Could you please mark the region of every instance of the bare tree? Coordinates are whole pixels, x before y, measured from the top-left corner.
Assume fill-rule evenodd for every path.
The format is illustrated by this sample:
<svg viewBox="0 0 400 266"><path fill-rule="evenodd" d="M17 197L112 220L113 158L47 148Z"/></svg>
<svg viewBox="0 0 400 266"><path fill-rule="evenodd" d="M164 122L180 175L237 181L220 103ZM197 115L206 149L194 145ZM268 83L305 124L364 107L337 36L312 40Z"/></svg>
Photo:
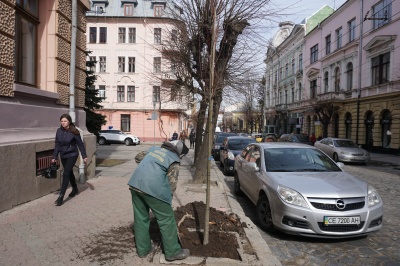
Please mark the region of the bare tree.
<svg viewBox="0 0 400 266"><path fill-rule="evenodd" d="M327 137L328 135L328 127L333 116L340 108L335 100L336 99L330 99L326 100L319 100L313 103L312 106L315 113L318 117L319 120L323 126L323 137Z"/></svg>
<svg viewBox="0 0 400 266"><path fill-rule="evenodd" d="M259 33L260 25L266 25L276 12L271 9L267 9L268 0L197 0L183 1L178 2L182 9L182 13L177 23L175 27L177 30L175 38L171 38L170 44L164 46L162 53L163 58L169 60L174 66L174 81L163 82L163 86L184 88L190 93L199 95L201 100L198 115L196 132L203 132L207 110L213 107L213 114L211 126L205 128L206 133L210 131L214 132L221 103L224 95L230 93L232 89L242 82L243 74L248 73L255 68L256 58L264 53L260 49L262 41ZM201 139L202 134L197 134L196 144L195 165L196 170L194 178L196 182L205 182L205 168L208 156L208 147L200 143L209 143L208 134L204 134L204 140ZM210 66L209 62L212 46L212 13L214 7L216 11L218 32L214 73L215 79L213 88L210 87ZM213 106L209 106L210 93L213 101ZM260 46L254 41L258 40Z"/></svg>

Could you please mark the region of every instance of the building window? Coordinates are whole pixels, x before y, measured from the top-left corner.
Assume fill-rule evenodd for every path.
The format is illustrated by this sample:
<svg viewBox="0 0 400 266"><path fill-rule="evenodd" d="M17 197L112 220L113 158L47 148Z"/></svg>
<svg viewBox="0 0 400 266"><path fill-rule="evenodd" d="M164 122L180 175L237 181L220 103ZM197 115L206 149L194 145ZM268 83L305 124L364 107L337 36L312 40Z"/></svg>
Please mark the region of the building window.
<svg viewBox="0 0 400 266"><path fill-rule="evenodd" d="M349 42L353 42L351 41L355 40L355 33L356 25L356 21L357 20L353 19L352 20L348 22L348 26L349 30L348 28L349 36Z"/></svg>
<svg viewBox="0 0 400 266"><path fill-rule="evenodd" d="M351 90L352 89L353 81L353 65L351 62L347 64L347 90Z"/></svg>
<svg viewBox="0 0 400 266"><path fill-rule="evenodd" d="M154 8L154 16L156 17L160 17L163 15L163 11L164 7L161 5L155 5Z"/></svg>
<svg viewBox="0 0 400 266"><path fill-rule="evenodd" d="M121 114L121 131L126 132L130 132L130 115L128 114Z"/></svg>
<svg viewBox="0 0 400 266"><path fill-rule="evenodd" d="M177 41L177 38L178 34L177 30L172 30L171 33L171 41L174 45Z"/></svg>
<svg viewBox="0 0 400 266"><path fill-rule="evenodd" d="M152 98L153 103L158 102L160 102L160 86L153 86L153 100Z"/></svg>
<svg viewBox="0 0 400 266"><path fill-rule="evenodd" d="M171 101L181 101L182 99L181 95L179 93L180 91L178 87L172 87L171 90Z"/></svg>
<svg viewBox="0 0 400 266"><path fill-rule="evenodd" d="M161 44L161 28L155 28L154 31L154 43L157 44Z"/></svg>
<svg viewBox="0 0 400 266"><path fill-rule="evenodd" d="M118 57L118 72L124 73L125 71L125 57Z"/></svg>
<svg viewBox="0 0 400 266"><path fill-rule="evenodd" d="M96 43L97 39L97 27L90 27L89 32L89 43Z"/></svg>
<svg viewBox="0 0 400 266"><path fill-rule="evenodd" d="M331 52L331 35L329 35L325 37L326 47L326 55L330 54Z"/></svg>
<svg viewBox="0 0 400 266"><path fill-rule="evenodd" d="M125 4L124 7L124 16L133 16L134 10L134 5L129 4Z"/></svg>
<svg viewBox="0 0 400 266"><path fill-rule="evenodd" d="M161 73L161 57L154 57L153 60L153 72L156 73Z"/></svg>
<svg viewBox="0 0 400 266"><path fill-rule="evenodd" d="M288 92L286 89L285 92L284 101L285 105L288 104Z"/></svg>
<svg viewBox="0 0 400 266"><path fill-rule="evenodd" d="M89 56L89 65L90 63L89 71L91 71L93 73L97 72L96 71L96 57L94 56Z"/></svg>
<svg viewBox="0 0 400 266"><path fill-rule="evenodd" d="M339 49L342 47L342 29L340 26L340 28L336 30L336 40L337 44L336 48Z"/></svg>
<svg viewBox="0 0 400 266"><path fill-rule="evenodd" d="M135 71L135 57L129 57L128 60L128 72L130 73L134 73Z"/></svg>
<svg viewBox="0 0 400 266"><path fill-rule="evenodd" d="M15 37L16 73L15 77L16 81L34 85L36 85L36 70L37 38L36 38L39 21L38 12L38 1L33 0L31 1L17 1L17 6L20 8L16 8Z"/></svg>
<svg viewBox="0 0 400 266"><path fill-rule="evenodd" d="M128 39L129 37L129 43L136 43L136 28L129 28L129 34Z"/></svg>
<svg viewBox="0 0 400 266"><path fill-rule="evenodd" d="M124 86L117 86L117 102L124 102L125 100L125 90Z"/></svg>
<svg viewBox="0 0 400 266"><path fill-rule="evenodd" d="M99 43L106 43L107 41L107 28L105 27L100 27L100 34Z"/></svg>
<svg viewBox="0 0 400 266"><path fill-rule="evenodd" d="M279 104L283 104L284 100L282 91L279 91Z"/></svg>
<svg viewBox="0 0 400 266"><path fill-rule="evenodd" d="M335 70L335 92L339 92L340 90L340 78L341 72L340 74L340 69L338 66Z"/></svg>
<svg viewBox="0 0 400 266"><path fill-rule="evenodd" d="M292 74L295 74L295 60L293 57L292 62Z"/></svg>
<svg viewBox="0 0 400 266"><path fill-rule="evenodd" d="M135 100L135 86L128 86L127 91L127 101L130 102L134 102Z"/></svg>
<svg viewBox="0 0 400 266"><path fill-rule="evenodd" d="M98 91L98 96L103 99L107 98L106 97L105 92L105 87L104 85L100 85Z"/></svg>
<svg viewBox="0 0 400 266"><path fill-rule="evenodd" d="M372 85L375 85L385 83L389 81L389 77L390 57L390 52L383 54L376 57L372 58L372 70L371 68L372 76Z"/></svg>
<svg viewBox="0 0 400 266"><path fill-rule="evenodd" d="M106 57L104 56L100 56L99 59L100 62L99 63L100 67L99 72L104 72L102 73L106 72Z"/></svg>
<svg viewBox="0 0 400 266"><path fill-rule="evenodd" d="M302 58L302 54L300 54L299 57L299 70L303 69L302 68L302 62L303 64Z"/></svg>
<svg viewBox="0 0 400 266"><path fill-rule="evenodd" d="M324 92L327 93L328 91L329 75L330 74L326 71L324 74Z"/></svg>
<svg viewBox="0 0 400 266"><path fill-rule="evenodd" d="M318 61L318 44L314 45L314 46L310 48L311 58L310 57L310 62L313 63L317 61Z"/></svg>
<svg viewBox="0 0 400 266"><path fill-rule="evenodd" d="M301 101L302 97L302 85L303 84L299 83L298 92L298 100Z"/></svg>
<svg viewBox="0 0 400 266"><path fill-rule="evenodd" d="M373 7L373 13L372 17L373 21L373 28L375 29L380 27L390 22L391 21L392 9L392 0L383 0Z"/></svg>
<svg viewBox="0 0 400 266"><path fill-rule="evenodd" d="M285 77L288 77L288 71L289 67L288 69L288 63L286 63L285 68Z"/></svg>
<svg viewBox="0 0 400 266"><path fill-rule="evenodd" d="M293 87L291 90L291 103L294 103L295 101L295 91Z"/></svg>
<svg viewBox="0 0 400 266"><path fill-rule="evenodd" d="M312 80L310 83L310 99L314 99L316 98L317 86L317 80Z"/></svg>
<svg viewBox="0 0 400 266"><path fill-rule="evenodd" d="M118 36L118 43L125 43L126 41L126 28L119 28L118 31L119 31Z"/></svg>

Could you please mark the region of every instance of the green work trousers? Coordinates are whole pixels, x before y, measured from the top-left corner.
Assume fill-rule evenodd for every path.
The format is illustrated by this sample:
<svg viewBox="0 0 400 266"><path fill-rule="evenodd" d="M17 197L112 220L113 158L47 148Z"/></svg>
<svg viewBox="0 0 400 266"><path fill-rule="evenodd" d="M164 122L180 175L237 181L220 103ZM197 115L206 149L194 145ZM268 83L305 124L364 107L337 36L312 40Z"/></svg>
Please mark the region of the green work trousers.
<svg viewBox="0 0 400 266"><path fill-rule="evenodd" d="M133 190L131 190L134 218L134 229L136 249L139 256L145 256L151 249L151 241L149 232L150 222L149 210L150 208L155 216L161 232L165 256L170 257L175 255L182 249L178 241L178 237L177 226L172 206L147 194L138 192Z"/></svg>

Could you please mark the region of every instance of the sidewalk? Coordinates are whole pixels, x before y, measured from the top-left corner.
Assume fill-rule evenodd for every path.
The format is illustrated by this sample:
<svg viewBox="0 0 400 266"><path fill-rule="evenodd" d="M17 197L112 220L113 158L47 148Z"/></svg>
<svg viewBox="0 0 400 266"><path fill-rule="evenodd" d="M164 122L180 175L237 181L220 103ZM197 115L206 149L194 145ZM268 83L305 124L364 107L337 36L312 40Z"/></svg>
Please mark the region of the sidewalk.
<svg viewBox="0 0 400 266"><path fill-rule="evenodd" d="M34 266L59 265L162 265L166 262L159 248L153 256L142 259L137 256L132 235L130 231L133 223L133 214L130 196L127 183L136 166L134 159L135 153L124 163L113 167L96 167L97 177L89 180L84 184L78 184L80 194L71 199L67 198L61 207L53 206L58 193L51 194L1 213L0 214L0 265L30 265ZM247 225L246 234L256 254L252 256L247 256L243 262L232 263L232 260L190 257L185 260L167 264L195 265L200 263L208 265L281 265L279 261L273 256L268 246L262 238L256 226L245 216L243 211L236 199L225 186L224 177L213 161L211 172L211 192L211 206L217 209L236 213ZM194 169L192 167L193 149L189 153L182 161L178 184L173 201L173 207L181 206L193 201L205 201L205 189L190 183Z"/></svg>

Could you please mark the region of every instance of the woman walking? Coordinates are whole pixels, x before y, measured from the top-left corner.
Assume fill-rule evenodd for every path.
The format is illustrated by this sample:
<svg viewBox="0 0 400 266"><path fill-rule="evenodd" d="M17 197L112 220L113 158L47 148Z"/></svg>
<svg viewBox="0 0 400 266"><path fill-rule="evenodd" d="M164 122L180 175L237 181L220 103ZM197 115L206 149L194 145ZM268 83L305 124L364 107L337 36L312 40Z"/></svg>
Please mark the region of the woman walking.
<svg viewBox="0 0 400 266"><path fill-rule="evenodd" d="M69 183L71 183L72 191L69 195L69 197L73 197L78 194L78 190L77 185L73 171L73 168L77 160L79 154L78 152L78 148L82 155L82 157L85 163L87 162L87 158L86 151L81 138L78 130L72 122L72 117L68 114L63 114L60 118L61 127L57 129L55 140L55 145L52 162L55 163L60 153L61 162L64 169L63 173L62 184L59 196L55 202L56 206L61 206L63 203L63 199Z"/></svg>

